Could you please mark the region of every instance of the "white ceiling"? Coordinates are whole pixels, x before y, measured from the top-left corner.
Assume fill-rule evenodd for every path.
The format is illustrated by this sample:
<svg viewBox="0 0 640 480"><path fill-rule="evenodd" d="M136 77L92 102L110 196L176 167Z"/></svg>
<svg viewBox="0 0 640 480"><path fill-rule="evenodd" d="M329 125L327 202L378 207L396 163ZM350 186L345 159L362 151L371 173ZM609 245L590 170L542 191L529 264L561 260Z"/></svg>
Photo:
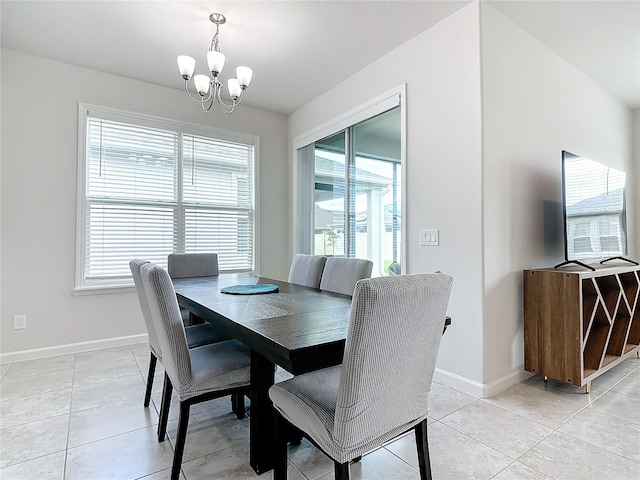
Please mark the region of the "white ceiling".
<svg viewBox="0 0 640 480"><path fill-rule="evenodd" d="M472 0L345 1L25 1L2 0L0 6L2 47L182 90L183 82L178 73L175 58L182 53L197 58L196 72L206 73L205 55L216 27L207 18L213 11L225 14L228 22L220 29L220 49L228 59L222 79L232 77L234 67L243 64L254 68L254 79L245 97L245 104L275 112L290 113L372 62L468 4ZM489 1L498 10L590 77L631 108L640 108L640 0L618 1L503 1Z"/></svg>
<svg viewBox="0 0 640 480"><path fill-rule="evenodd" d="M489 0L489 4L597 83L612 95L633 109L640 108L640 0L605 1L579 0L570 1L558 0L515 1Z"/></svg>

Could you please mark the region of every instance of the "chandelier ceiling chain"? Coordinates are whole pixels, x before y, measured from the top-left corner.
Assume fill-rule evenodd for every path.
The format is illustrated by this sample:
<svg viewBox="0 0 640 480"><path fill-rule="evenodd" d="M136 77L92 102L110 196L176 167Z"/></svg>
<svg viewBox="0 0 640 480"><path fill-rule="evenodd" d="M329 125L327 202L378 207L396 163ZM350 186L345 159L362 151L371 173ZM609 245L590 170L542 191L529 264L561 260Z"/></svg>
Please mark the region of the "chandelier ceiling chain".
<svg viewBox="0 0 640 480"><path fill-rule="evenodd" d="M219 25L226 23L226 18L222 14L216 13L212 13L209 18L216 26L216 31L212 39L209 51L215 51L220 52L219 45Z"/></svg>
<svg viewBox="0 0 640 480"><path fill-rule="evenodd" d="M209 17L210 21L216 25L216 31L211 41L210 49L207 53L207 62L211 76L199 74L193 76L194 84L199 98L192 96L188 87L188 81L192 76L195 69L195 58L185 55L180 55L177 59L179 72L185 82L185 92L191 100L201 105L203 110L209 111L215 102L224 113L231 113L240 104L252 78L253 72L251 68L244 66L236 67L236 78L228 79L228 88L231 104L224 102L221 94L222 86L219 77L225 62L225 56L220 52L219 43L219 27L226 22L226 18L221 13L212 13Z"/></svg>

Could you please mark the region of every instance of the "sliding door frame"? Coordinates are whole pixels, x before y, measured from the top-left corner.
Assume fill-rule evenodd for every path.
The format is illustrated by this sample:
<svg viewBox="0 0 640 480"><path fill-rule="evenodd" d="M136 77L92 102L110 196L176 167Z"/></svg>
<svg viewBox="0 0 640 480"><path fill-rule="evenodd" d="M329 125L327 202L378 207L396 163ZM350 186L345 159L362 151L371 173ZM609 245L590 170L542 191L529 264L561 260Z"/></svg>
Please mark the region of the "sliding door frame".
<svg viewBox="0 0 640 480"><path fill-rule="evenodd" d="M309 207L313 205L314 179L313 171L301 167L303 161L309 161L309 155L315 155L315 148L308 147L318 141L342 131L346 131L346 149L348 154L351 146L350 133L350 128L360 123L394 108L400 107L401 127L400 137L401 147L401 183L403 214L403 219L401 227L402 245L400 259L403 273L407 271L406 265L407 239L406 230L407 226L406 215L407 208L406 177L406 84L402 84L319 126L294 138L294 167L293 171L294 179L294 197L298 200L293 202L294 234L294 253L313 253L313 230L311 226L315 225L314 209L309 213ZM345 212L345 233L349 227L349 212ZM346 169L349 168L350 160L345 156ZM348 238L344 251L349 252ZM345 194L349 194L347 184Z"/></svg>

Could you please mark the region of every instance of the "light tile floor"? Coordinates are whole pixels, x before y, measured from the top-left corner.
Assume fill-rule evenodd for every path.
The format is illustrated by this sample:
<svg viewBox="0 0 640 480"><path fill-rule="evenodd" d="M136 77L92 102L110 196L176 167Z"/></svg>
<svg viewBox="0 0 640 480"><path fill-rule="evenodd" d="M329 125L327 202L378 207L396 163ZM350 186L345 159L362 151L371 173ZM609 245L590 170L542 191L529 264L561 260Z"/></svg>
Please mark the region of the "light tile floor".
<svg viewBox="0 0 640 480"><path fill-rule="evenodd" d="M142 405L148 361L148 348L144 343L1 366L0 399L0 478L4 480L23 479L30 480L63 479L71 480L132 479L160 480L168 478L173 454L172 442L177 428L177 398L173 398L167 441L158 443L155 435L163 373L160 365L155 375L152 405L146 410ZM487 479L506 480L529 479L585 480L590 479L640 479L640 360L633 357L595 380L589 395L577 387L533 377L492 398L484 400L441 384L432 385L429 442L434 479ZM248 465L248 419L237 420L231 412L229 398L197 405L192 411L182 469L182 480L211 479L258 479ZM410 433L364 456L361 462L351 466L351 477L356 480L419 480L414 437ZM293 480L332 480L332 462L305 440L299 447L289 447L289 478ZM287 378L286 372L278 371L278 381ZM259 478L272 479L271 472Z"/></svg>

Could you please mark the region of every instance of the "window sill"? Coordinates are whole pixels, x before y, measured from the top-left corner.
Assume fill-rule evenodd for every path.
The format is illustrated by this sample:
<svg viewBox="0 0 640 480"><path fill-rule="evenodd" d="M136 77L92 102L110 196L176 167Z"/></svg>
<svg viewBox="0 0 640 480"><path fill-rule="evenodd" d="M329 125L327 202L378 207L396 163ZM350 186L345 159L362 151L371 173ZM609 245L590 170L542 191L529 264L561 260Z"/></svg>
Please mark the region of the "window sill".
<svg viewBox="0 0 640 480"><path fill-rule="evenodd" d="M111 294L130 293L135 292L135 285L114 285L110 286L106 285L102 285L100 286L91 286L77 287L72 290L74 296L79 296L92 295Z"/></svg>

